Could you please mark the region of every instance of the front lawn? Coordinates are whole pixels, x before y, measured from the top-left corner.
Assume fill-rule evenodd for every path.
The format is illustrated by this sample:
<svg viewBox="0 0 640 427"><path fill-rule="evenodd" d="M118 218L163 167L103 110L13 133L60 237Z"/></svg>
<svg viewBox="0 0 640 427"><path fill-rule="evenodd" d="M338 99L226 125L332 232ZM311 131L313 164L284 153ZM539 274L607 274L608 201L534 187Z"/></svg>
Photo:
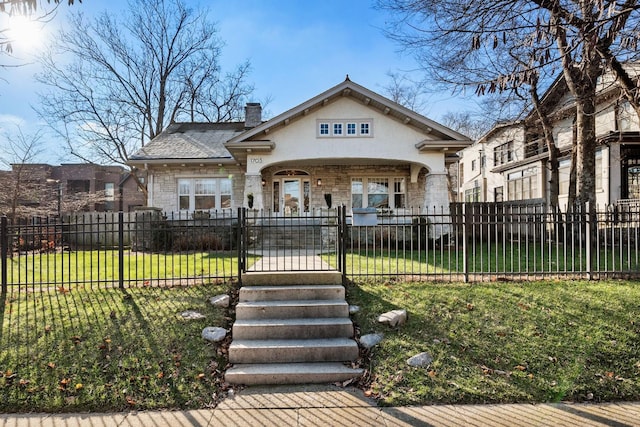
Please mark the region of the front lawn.
<svg viewBox="0 0 640 427"><path fill-rule="evenodd" d="M404 405L450 403L476 403L639 400L640 396L640 289L638 282L616 281L547 281L522 283L508 282L471 284L411 282L364 283L348 286L348 301L362 308L354 317L361 334L383 332L386 338L369 352L366 367L365 390L386 405ZM408 310L408 323L403 327L392 329L377 324L377 315L400 307ZM411 368L405 361L419 352L428 352L434 359L428 368Z"/></svg>
<svg viewBox="0 0 640 427"><path fill-rule="evenodd" d="M201 338L201 330L207 326L230 327L231 322L226 309L212 307L208 300L211 296L230 292L232 284L223 284L168 288L146 287L125 290L111 289L90 290L61 288L48 292L31 292L28 288L12 289L0 309L0 412L33 411L114 411L131 409L198 408L213 406L224 392L222 375L227 361L225 347L209 343ZM200 320L186 320L179 314L186 310L196 310L206 317Z"/></svg>

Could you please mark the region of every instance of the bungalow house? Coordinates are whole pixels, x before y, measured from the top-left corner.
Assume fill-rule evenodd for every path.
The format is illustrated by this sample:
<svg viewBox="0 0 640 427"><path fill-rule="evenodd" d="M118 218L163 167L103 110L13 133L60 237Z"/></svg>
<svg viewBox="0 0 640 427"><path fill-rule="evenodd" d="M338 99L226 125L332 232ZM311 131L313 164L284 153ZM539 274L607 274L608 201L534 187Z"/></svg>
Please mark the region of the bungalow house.
<svg viewBox="0 0 640 427"><path fill-rule="evenodd" d="M370 207L390 209L449 206L447 167L458 158L455 153L471 143L466 137L351 81L348 77L343 82L299 105L267 121L262 121L261 104L247 103L245 121L229 123L172 123L159 135L130 158L130 164L147 172L148 206L160 208L166 213L201 211L243 207L268 210L278 215L302 215L314 209L344 205L349 208Z"/></svg>
<svg viewBox="0 0 640 427"><path fill-rule="evenodd" d="M543 139L543 132L536 113L532 112L522 120L497 125L476 142L461 151L458 169L458 200L486 202L515 201L548 201L550 172L548 165L548 149ZM598 205L634 203L640 200L640 125L633 109L621 96L619 87L611 74L605 74L600 78L596 110L596 134L598 141L595 161L596 177L596 198ZM562 208L568 201L571 149L574 137L575 103L562 77L559 77L542 97L543 107L552 124L554 140L560 152L559 163L559 203Z"/></svg>

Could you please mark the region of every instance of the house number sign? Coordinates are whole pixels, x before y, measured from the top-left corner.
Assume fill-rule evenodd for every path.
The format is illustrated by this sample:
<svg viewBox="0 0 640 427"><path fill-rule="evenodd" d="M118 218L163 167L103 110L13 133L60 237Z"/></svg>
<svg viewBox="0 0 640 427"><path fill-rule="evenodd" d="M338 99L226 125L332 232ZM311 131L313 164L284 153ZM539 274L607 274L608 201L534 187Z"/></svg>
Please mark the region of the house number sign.
<svg viewBox="0 0 640 427"><path fill-rule="evenodd" d="M252 158L250 159L250 163L256 164L260 164L263 163L263 158L261 157L257 157L259 158Z"/></svg>

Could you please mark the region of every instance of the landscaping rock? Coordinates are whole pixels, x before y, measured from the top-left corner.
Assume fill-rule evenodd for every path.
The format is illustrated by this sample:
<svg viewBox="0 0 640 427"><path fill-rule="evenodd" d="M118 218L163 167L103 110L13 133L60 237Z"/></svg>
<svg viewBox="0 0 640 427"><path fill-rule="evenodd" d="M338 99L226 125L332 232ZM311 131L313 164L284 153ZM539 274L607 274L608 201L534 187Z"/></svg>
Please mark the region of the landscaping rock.
<svg viewBox="0 0 640 427"><path fill-rule="evenodd" d="M401 326L406 322L407 318L407 314L406 310L402 309L403 310L394 310L383 314L379 316L378 321L379 323L386 324L392 327Z"/></svg>
<svg viewBox="0 0 640 427"><path fill-rule="evenodd" d="M223 328L217 327L205 327L202 332L202 338L209 341L215 342L219 342L226 338L227 330Z"/></svg>
<svg viewBox="0 0 640 427"><path fill-rule="evenodd" d="M225 294L226 295L218 295L210 298L209 300L211 304L217 307L229 307L230 302L230 298L229 296Z"/></svg>
<svg viewBox="0 0 640 427"><path fill-rule="evenodd" d="M382 340L384 336L382 333L376 333L374 334L370 334L364 335L360 337L359 341L362 346L363 347L368 349L373 347L380 343Z"/></svg>
<svg viewBox="0 0 640 427"><path fill-rule="evenodd" d="M415 367L425 367L429 365L433 362L433 359L431 355L426 352L423 352L411 357L407 360L407 364L410 366Z"/></svg>
<svg viewBox="0 0 640 427"><path fill-rule="evenodd" d="M188 310L181 313L180 312L180 316L186 320L193 320L202 319L206 317L202 314L196 311L190 310Z"/></svg>
<svg viewBox="0 0 640 427"><path fill-rule="evenodd" d="M354 314L360 311L360 307L356 305L349 305L349 314Z"/></svg>

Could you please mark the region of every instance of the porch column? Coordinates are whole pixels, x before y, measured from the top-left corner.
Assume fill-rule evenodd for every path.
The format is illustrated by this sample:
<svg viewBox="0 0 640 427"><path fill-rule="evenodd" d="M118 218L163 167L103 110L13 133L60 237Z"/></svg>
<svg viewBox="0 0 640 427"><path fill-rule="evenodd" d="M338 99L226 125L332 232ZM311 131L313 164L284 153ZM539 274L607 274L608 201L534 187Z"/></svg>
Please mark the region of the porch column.
<svg viewBox="0 0 640 427"><path fill-rule="evenodd" d="M451 228L451 224L449 200L449 195L447 174L445 170L438 172L432 172L426 175L425 180L425 209L429 222L429 238L438 239L450 233Z"/></svg>
<svg viewBox="0 0 640 427"><path fill-rule="evenodd" d="M263 198L263 194L262 179L261 175L246 175L245 178L244 199L242 203L242 206L248 207L248 194L253 194L254 198L253 209L260 210L264 209Z"/></svg>

